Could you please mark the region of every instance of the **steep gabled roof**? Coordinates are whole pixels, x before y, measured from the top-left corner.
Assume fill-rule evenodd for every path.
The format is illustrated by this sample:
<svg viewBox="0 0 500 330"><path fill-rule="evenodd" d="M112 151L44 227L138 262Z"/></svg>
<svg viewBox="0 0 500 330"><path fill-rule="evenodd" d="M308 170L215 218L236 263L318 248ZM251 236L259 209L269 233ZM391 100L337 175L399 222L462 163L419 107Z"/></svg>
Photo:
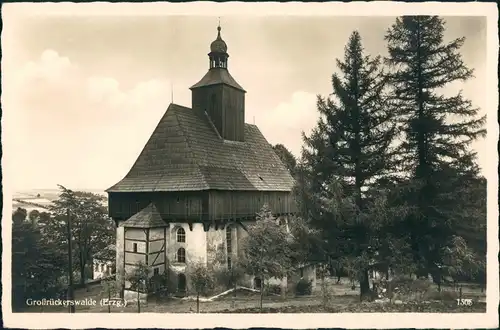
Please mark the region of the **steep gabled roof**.
<svg viewBox="0 0 500 330"><path fill-rule="evenodd" d="M226 84L239 90L246 92L235 80L231 75L227 69L219 68L214 68L209 70L201 80L189 89L193 89L201 87L214 85L221 84Z"/></svg>
<svg viewBox="0 0 500 330"><path fill-rule="evenodd" d="M192 109L173 104L171 104L150 138L131 170L121 181L106 191L109 192L194 191L214 189L221 190L266 191L291 191L294 181L290 174L270 145L255 125L245 124L245 142L239 142L222 140L211 125L207 117L195 113Z"/></svg>
<svg viewBox="0 0 500 330"><path fill-rule="evenodd" d="M132 216L127 220L119 225L121 226L131 228L153 228L162 227L166 225L166 224L162 219L160 214L154 204L150 203L149 205L137 213Z"/></svg>

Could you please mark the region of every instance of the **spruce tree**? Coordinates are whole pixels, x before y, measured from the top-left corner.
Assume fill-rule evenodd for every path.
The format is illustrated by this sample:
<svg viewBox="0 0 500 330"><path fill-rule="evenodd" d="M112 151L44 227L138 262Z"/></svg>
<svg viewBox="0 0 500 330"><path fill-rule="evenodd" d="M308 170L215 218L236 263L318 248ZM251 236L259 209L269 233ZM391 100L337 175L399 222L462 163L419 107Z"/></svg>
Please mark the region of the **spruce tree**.
<svg viewBox="0 0 500 330"><path fill-rule="evenodd" d="M485 117L478 117L478 109L473 107L470 101L465 99L461 92L453 96L447 96L442 92L444 88L455 82L463 82L473 77L473 71L464 64L459 51L466 39L460 38L448 42L444 41L445 22L441 18L434 16L404 16L397 19L385 36L388 46L389 57L385 58L391 69L389 77L393 90L393 101L396 106L398 123L402 136L402 142L399 146L400 170L413 180L413 190L407 193L407 201L416 209L405 221L405 230L409 235L414 262L427 272L436 272L443 267L442 252L454 234L454 224L462 217L457 214L456 188L462 178L477 176L478 170L475 160L476 154L470 150L470 143L484 134Z"/></svg>
<svg viewBox="0 0 500 330"><path fill-rule="evenodd" d="M337 60L337 65L340 73L332 76L333 93L331 98L318 97L317 105L320 116L317 126L309 137L304 136L305 145L303 157L312 177L311 190L319 194L318 211L313 216L331 244L332 258L348 257L356 278L360 281L360 292L362 297L369 292L368 275L369 265L374 255L373 242L375 226L368 212L371 202L365 193L366 189L373 185L377 178L391 172L391 145L395 131L392 121L392 112L385 99L386 77L381 68L380 57L373 58L365 54L359 33L355 31L351 35L346 47L343 61Z"/></svg>

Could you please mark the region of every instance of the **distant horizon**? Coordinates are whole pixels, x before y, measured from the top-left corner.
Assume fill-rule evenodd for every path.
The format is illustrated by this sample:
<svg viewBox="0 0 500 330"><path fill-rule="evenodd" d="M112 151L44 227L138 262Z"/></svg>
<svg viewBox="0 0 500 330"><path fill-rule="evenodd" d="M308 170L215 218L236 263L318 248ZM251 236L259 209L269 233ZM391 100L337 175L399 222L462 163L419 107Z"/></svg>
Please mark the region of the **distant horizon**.
<svg viewBox="0 0 500 330"><path fill-rule="evenodd" d="M34 188L20 188L14 189L14 193L30 192L43 191L58 191L60 190L57 186L53 188L44 187ZM64 186L68 189L75 191L79 191L96 192L101 191L104 193L107 188L99 189L101 188L90 188L78 187Z"/></svg>

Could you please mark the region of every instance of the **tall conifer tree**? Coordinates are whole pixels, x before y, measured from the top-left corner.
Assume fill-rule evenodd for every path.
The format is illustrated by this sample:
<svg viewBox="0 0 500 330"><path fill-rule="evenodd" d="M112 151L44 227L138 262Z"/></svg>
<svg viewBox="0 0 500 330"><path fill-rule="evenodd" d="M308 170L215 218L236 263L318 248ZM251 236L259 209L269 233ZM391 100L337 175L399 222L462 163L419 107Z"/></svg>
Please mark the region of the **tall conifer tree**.
<svg viewBox="0 0 500 330"><path fill-rule="evenodd" d="M478 117L478 110L460 93L450 97L443 93L444 88L455 82L463 82L473 77L473 71L466 67L459 51L466 39L459 38L446 43L443 39L446 24L441 18L434 16L405 16L397 19L386 35L389 55L386 61L391 67L390 81L393 87L399 127L404 134L399 149L401 170L414 180L415 188L408 196L415 210L406 220L406 230L409 234L414 261L422 267L426 272L439 270L443 263L441 253L447 243L453 241L454 229L453 223L461 218L456 211L455 197L462 178L477 176L478 168L475 162L476 155L469 147L471 142L485 134L484 125L485 117Z"/></svg>
<svg viewBox="0 0 500 330"><path fill-rule="evenodd" d="M377 178L391 170L391 145L395 129L391 121L392 113L384 98L386 78L380 67L380 57L373 58L364 54L360 34L356 31L351 35L346 47L343 61L337 60L337 65L340 72L332 76L333 93L331 98L318 97L317 105L320 116L317 126L309 138L304 136L306 146L303 153L304 160L311 174L311 190L319 193L319 211L313 216L331 244L332 257L337 258L344 256L352 257L352 264L356 270L356 275L360 282L361 296L369 292L368 275L369 264L373 257L372 243L374 226L367 212L371 203L365 192L367 187L371 185Z"/></svg>

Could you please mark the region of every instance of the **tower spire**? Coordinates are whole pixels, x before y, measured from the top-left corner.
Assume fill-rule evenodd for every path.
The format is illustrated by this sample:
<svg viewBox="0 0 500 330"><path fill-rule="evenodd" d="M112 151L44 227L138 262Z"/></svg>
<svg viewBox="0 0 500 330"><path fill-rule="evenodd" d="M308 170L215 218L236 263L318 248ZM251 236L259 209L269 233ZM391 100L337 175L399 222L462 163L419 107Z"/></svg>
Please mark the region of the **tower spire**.
<svg viewBox="0 0 500 330"><path fill-rule="evenodd" d="M210 46L209 61L210 59L210 70L215 68L220 69L227 69L227 61L229 56L227 53L227 45L223 39L222 40L221 33L220 18L219 16L218 21L217 31L218 31L216 40L213 41Z"/></svg>
<svg viewBox="0 0 500 330"><path fill-rule="evenodd" d="M217 38L218 40L222 40L221 36L221 32L220 17L218 17L218 25L217 29L218 33Z"/></svg>

